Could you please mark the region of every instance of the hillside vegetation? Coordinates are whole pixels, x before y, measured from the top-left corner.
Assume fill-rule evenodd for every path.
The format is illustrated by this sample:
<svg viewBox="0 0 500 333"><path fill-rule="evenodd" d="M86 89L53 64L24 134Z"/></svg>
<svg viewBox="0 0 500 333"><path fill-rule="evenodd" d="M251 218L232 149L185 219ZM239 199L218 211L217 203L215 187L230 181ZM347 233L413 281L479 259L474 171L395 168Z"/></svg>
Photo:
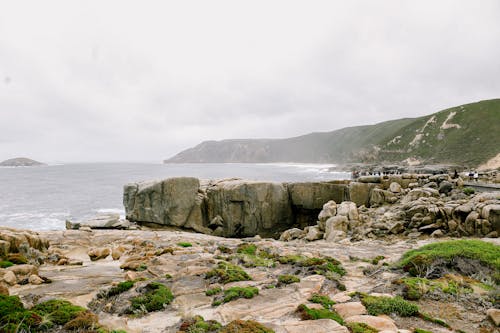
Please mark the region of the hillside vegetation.
<svg viewBox="0 0 500 333"><path fill-rule="evenodd" d="M416 159L424 163L450 163L471 166L476 166L486 162L500 153L500 99L493 99L459 106L441 111L424 117L399 119L372 125L351 127L324 133L313 133L297 137L284 139L252 139L207 141L184 151L165 161L169 163L266 162L307 162L314 163L377 162L400 162L409 158Z"/></svg>

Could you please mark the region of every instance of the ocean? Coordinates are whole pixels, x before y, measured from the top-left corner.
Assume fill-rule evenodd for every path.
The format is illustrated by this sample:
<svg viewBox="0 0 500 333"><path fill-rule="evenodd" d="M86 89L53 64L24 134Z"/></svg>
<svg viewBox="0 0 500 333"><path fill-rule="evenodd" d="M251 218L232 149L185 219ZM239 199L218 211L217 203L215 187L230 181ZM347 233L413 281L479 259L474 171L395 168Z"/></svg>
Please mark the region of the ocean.
<svg viewBox="0 0 500 333"><path fill-rule="evenodd" d="M260 164L179 164L115 163L90 163L80 164L51 165L38 167L0 167L0 227L5 226L35 230L64 230L66 220L81 221L92 217L100 213L111 212L125 214L122 202L123 185L130 182L169 178L179 176L189 176L204 179L217 179L235 177L252 180L276 181L283 182L320 181L351 178L349 173L328 171L334 165L320 164L298 164L282 163Z"/></svg>

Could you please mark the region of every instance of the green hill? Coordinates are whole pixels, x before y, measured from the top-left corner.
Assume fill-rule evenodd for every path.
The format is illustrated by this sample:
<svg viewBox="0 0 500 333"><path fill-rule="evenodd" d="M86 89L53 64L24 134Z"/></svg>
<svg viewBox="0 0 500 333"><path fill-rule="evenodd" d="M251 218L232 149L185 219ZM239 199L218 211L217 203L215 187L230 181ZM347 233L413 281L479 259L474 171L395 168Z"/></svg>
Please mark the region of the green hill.
<svg viewBox="0 0 500 333"><path fill-rule="evenodd" d="M324 133L313 133L297 137L284 139L252 139L207 141L184 151L165 161L167 163L267 162L299 162L334 163L357 162L400 162L409 158L416 159L424 163L446 163L476 166L491 159L500 153L500 99L493 99L459 106L441 111L424 117L399 119L372 125L351 127Z"/></svg>

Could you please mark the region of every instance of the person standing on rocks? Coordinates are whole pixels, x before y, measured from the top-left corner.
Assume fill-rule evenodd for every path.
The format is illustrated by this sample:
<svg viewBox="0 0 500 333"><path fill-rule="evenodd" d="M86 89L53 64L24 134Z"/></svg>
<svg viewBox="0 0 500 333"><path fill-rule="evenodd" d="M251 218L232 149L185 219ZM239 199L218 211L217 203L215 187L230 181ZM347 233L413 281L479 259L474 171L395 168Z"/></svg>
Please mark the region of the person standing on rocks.
<svg viewBox="0 0 500 333"><path fill-rule="evenodd" d="M479 172L475 171L474 175L473 178L474 176L474 181L476 181L477 183L478 179L478 173Z"/></svg>

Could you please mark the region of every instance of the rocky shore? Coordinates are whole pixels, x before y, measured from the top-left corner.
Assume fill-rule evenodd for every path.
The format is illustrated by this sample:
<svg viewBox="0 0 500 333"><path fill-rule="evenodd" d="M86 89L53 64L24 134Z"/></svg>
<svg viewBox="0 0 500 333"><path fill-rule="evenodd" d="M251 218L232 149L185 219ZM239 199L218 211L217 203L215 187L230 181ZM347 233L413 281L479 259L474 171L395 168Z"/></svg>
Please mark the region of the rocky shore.
<svg viewBox="0 0 500 333"><path fill-rule="evenodd" d="M86 320L79 319L80 332L376 332L495 332L499 311L498 266L490 266L489 262L471 261L476 274L461 270L459 264L439 265L444 270L427 275L417 275L402 264L401 256L408 251L437 241L427 237L410 238L402 237L386 241L369 239L358 242L321 240L313 242L298 240L287 242L257 237L232 239L178 231L108 230L73 230L37 233L3 228L0 234L3 262L13 260L17 264L0 269L1 294L18 295L25 309L37 309L54 299L61 299L88 310ZM490 238L478 242L487 250L498 256L500 251L500 241ZM165 290L165 299L159 298L159 304L144 303L156 290ZM54 324L49 331L60 332L74 331L66 322L65 326ZM213 329L195 330L193 325ZM0 323L7 323L2 317L3 308L0 312ZM16 296L0 296L2 301Z"/></svg>

